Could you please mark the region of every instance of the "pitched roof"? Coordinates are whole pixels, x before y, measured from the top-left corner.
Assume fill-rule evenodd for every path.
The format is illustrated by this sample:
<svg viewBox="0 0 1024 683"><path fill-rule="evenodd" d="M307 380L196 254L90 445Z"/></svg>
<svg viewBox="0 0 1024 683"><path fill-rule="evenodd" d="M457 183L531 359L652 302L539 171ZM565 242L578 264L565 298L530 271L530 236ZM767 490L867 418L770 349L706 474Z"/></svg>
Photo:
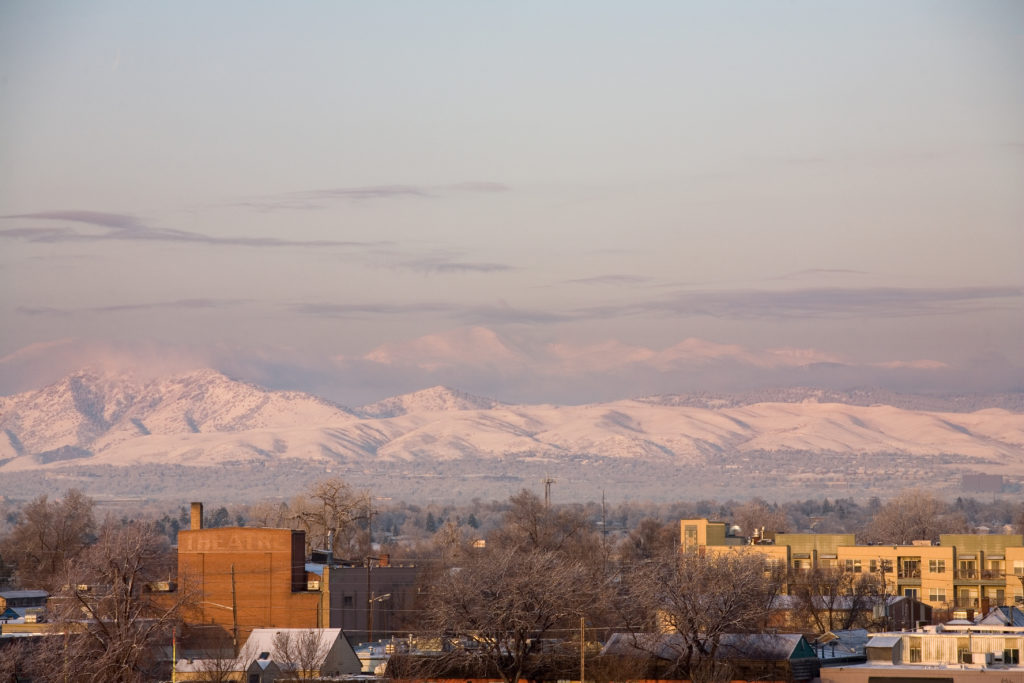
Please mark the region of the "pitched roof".
<svg viewBox="0 0 1024 683"><path fill-rule="evenodd" d="M782 660L804 656L814 656L813 651L800 634L723 634L720 641L717 657L725 659L739 659L773 661ZM618 633L611 636L601 651L601 655L643 656L652 655L662 659L676 660L684 648L684 642L680 634L634 633Z"/></svg>
<svg viewBox="0 0 1024 683"><path fill-rule="evenodd" d="M1024 626L1024 610L1014 606L999 606L994 608L987 614L976 622L981 625L993 625Z"/></svg>
<svg viewBox="0 0 1024 683"><path fill-rule="evenodd" d="M344 638L342 629L290 628L273 628L271 629L254 629L246 643L246 649L257 654L265 652L269 653L269 658L283 665L297 664L286 660L286 654L280 651L278 638L279 634L295 639L303 637L317 638L317 653L313 659L318 667L322 665L324 661L338 640Z"/></svg>

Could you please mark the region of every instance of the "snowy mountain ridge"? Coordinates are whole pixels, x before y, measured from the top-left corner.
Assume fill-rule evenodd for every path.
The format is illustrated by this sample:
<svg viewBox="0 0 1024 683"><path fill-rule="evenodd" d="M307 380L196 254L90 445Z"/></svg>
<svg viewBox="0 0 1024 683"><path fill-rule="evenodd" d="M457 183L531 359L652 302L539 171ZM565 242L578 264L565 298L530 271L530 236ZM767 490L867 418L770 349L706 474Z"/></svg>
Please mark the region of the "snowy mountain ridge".
<svg viewBox="0 0 1024 683"><path fill-rule="evenodd" d="M142 378L129 374L113 375L84 370L42 389L0 398L0 473L78 464L130 466L138 464L191 465L280 461L292 458L314 463L433 462L511 458L556 459L592 457L639 463L657 461L681 464L767 452L819 452L852 457L887 453L926 458L956 453L990 472L1024 477L1024 414L995 407L966 413L916 410L885 405L851 405L829 401L831 394L804 396L800 402L689 401L675 396L572 406L506 404L438 386L351 410L300 392L272 391L207 370L160 378Z"/></svg>

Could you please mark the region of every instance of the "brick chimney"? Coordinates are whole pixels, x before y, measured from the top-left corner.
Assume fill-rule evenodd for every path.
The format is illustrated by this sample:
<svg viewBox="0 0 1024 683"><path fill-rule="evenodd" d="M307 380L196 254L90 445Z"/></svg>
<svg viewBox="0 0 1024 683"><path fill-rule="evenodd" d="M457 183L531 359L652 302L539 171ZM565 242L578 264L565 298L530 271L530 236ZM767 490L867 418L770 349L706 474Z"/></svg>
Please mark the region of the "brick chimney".
<svg viewBox="0 0 1024 683"><path fill-rule="evenodd" d="M203 502L191 502L191 509L190 530L199 530L203 528Z"/></svg>

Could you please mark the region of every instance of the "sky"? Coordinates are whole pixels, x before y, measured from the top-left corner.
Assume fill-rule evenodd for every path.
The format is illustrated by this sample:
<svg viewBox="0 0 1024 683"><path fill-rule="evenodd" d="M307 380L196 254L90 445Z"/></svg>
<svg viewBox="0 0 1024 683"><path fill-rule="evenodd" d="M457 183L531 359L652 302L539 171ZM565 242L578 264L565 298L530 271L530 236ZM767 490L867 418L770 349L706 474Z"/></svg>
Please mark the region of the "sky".
<svg viewBox="0 0 1024 683"><path fill-rule="evenodd" d="M351 405L440 384L509 401L578 403L658 393L739 391L772 386L884 387L902 391L981 392L1024 390L1024 2L998 1L556 2L75 2L6 0L0 7L0 395L37 388L83 366L155 372L208 366L274 388L308 391Z"/></svg>

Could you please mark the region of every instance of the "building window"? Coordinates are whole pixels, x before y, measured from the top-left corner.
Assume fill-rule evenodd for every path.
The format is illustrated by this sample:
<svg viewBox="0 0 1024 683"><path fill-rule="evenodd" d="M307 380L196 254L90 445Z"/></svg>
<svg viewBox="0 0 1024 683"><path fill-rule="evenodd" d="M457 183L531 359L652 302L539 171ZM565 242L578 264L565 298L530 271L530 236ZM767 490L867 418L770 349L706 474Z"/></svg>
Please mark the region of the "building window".
<svg viewBox="0 0 1024 683"><path fill-rule="evenodd" d="M920 646L916 646L911 645L909 649L909 657L908 661L911 663L918 663L922 662L922 651Z"/></svg>
<svg viewBox="0 0 1024 683"><path fill-rule="evenodd" d="M1019 576L1024 576L1024 560L1014 560L1014 564L1013 569L1014 575Z"/></svg>
<svg viewBox="0 0 1024 683"><path fill-rule="evenodd" d="M354 606L353 596L349 595L343 596L342 606L346 608L350 608Z"/></svg>
<svg viewBox="0 0 1024 683"><path fill-rule="evenodd" d="M873 560L869 560L869 572L874 573L878 571L878 564L877 560L871 559Z"/></svg>
<svg viewBox="0 0 1024 683"><path fill-rule="evenodd" d="M1015 648L1013 649L1005 649L1003 652L1003 664L1020 664L1020 650Z"/></svg>
<svg viewBox="0 0 1024 683"><path fill-rule="evenodd" d="M860 559L845 559L845 568L847 572L860 573L862 572L862 564Z"/></svg>
<svg viewBox="0 0 1024 683"><path fill-rule="evenodd" d="M921 566L920 559L916 558L911 558L909 559L902 559L900 565L899 578L920 578L921 572Z"/></svg>
<svg viewBox="0 0 1024 683"><path fill-rule="evenodd" d="M929 588L929 602L946 602L946 595L945 588Z"/></svg>
<svg viewBox="0 0 1024 683"><path fill-rule="evenodd" d="M929 571L932 573L945 573L946 569L945 560L941 559L930 559L929 562Z"/></svg>
<svg viewBox="0 0 1024 683"><path fill-rule="evenodd" d="M684 527L683 542L684 548L690 549L697 547L697 538L698 534L696 525L689 525L689 524Z"/></svg>
<svg viewBox="0 0 1024 683"><path fill-rule="evenodd" d="M977 578L977 566L975 560L961 560L959 563L959 578L966 579L973 579Z"/></svg>

